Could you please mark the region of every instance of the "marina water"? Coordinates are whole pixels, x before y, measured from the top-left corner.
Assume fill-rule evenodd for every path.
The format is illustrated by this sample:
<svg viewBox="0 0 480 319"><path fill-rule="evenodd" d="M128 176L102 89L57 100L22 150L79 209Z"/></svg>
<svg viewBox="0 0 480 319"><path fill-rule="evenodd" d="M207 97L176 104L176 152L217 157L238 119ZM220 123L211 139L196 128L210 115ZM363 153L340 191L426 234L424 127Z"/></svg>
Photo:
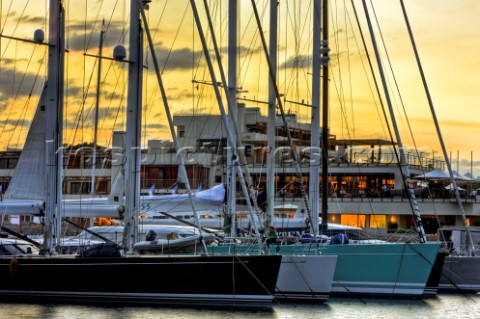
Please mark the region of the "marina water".
<svg viewBox="0 0 480 319"><path fill-rule="evenodd" d="M375 319L384 318L406 318L410 319L421 318L449 319L456 318L480 318L480 295L440 294L436 297L424 300L399 300L379 299L331 298L324 304L275 304L271 307L258 309L230 308L170 307L166 306L158 307L126 307L118 306L114 307L67 305L22 304L8 303L0 303L0 318L11 318L80 319L132 319L169 318L190 319L217 318L221 319L240 318L285 319L321 318L336 319L363 318Z"/></svg>

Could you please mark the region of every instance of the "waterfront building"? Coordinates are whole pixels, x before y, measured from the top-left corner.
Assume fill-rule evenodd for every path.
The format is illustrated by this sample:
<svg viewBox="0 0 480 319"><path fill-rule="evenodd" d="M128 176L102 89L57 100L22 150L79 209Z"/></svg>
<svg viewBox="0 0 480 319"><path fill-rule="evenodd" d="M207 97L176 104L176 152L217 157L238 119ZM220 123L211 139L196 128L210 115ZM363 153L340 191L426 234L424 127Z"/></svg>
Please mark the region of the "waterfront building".
<svg viewBox="0 0 480 319"><path fill-rule="evenodd" d="M329 222L365 228L377 234L413 228L412 212L404 190L403 179L391 141L380 139L360 139L340 140L330 134L328 155L329 163L328 191L329 197ZM176 115L173 122L186 160L187 174L192 188L207 188L225 181L227 157L227 135L218 115ZM92 161L92 145L79 145L65 148L65 170L63 188L65 198L79 198L90 196L92 163L95 163L95 196L106 196L112 191L112 181L122 174L124 132L115 132L111 148L98 147L96 160ZM169 140L150 140L142 151L141 180L143 193L168 194L175 190L184 191L182 183L178 183L178 161L176 151ZM255 187L259 190L263 189L266 180L267 130L267 117L263 116L258 107L247 107L239 103L237 121L245 151L247 163ZM451 190L442 188L445 181L431 183L429 190L423 188L425 181L418 180L414 185L425 229L428 234L435 234L440 224L446 226L462 226L462 219L457 204ZM276 133L275 178L276 202L284 208L284 214L302 216L302 202L295 170L289 150L286 136L279 118ZM287 114L288 121L296 152L301 163L303 183L308 186L311 135L309 125L299 122L295 114ZM477 201L474 182L464 182L466 188L461 194L469 226L480 226L480 206ZM413 177L435 169L445 169L444 161L408 153L406 158ZM0 153L0 181L3 192L7 189L21 150L8 150ZM238 191L238 202L242 203L243 194ZM26 216L21 222L31 222Z"/></svg>

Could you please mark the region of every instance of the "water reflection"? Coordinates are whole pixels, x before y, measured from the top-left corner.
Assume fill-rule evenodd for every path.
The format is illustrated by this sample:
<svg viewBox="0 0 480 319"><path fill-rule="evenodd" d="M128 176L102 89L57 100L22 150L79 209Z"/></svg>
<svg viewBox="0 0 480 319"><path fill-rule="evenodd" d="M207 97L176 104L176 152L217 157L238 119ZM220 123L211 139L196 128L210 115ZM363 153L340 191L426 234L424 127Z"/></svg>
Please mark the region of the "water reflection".
<svg viewBox="0 0 480 319"><path fill-rule="evenodd" d="M267 319L303 319L307 318L326 319L366 318L370 319L391 318L406 318L410 319L423 318L449 319L454 318L477 318L480 311L480 295L460 295L444 294L430 299L422 300L359 299L355 298L330 298L325 304L297 304L293 303L274 304L270 307L255 308L221 307L175 306L141 307L104 306L60 305L4 303L0 303L0 313L2 318L20 318L85 319L128 319L170 318L189 319L228 319L232 318Z"/></svg>

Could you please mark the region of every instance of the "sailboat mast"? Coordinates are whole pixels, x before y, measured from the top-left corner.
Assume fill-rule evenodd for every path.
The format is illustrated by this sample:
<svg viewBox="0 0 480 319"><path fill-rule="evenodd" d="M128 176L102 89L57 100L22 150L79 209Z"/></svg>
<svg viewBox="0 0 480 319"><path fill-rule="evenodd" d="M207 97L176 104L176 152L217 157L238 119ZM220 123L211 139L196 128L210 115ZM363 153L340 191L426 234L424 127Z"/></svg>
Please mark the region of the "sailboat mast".
<svg viewBox="0 0 480 319"><path fill-rule="evenodd" d="M64 49L64 12L62 0L50 0L49 17L49 38L48 61L47 95L46 112L46 155L45 178L46 187L45 212L45 221L44 240L42 251L45 254L56 254L55 247L60 238L61 230L62 179L63 159L62 137L63 101Z"/></svg>
<svg viewBox="0 0 480 319"><path fill-rule="evenodd" d="M224 122L227 129L227 139L229 134L228 131L230 131L231 137L231 141L236 144L236 148L235 153L232 153L232 162L231 162L238 174L244 174L240 177L239 175L240 182L243 190L244 184L249 194L245 194L245 198L250 198L255 212L260 213L260 209L257 200L257 195L255 192L245 153L245 148L241 139L241 133L236 121L233 121L229 115ZM208 22L208 26L211 34L216 60L221 62L221 57L219 47L216 38L207 0L203 0L204 5ZM230 95L226 78L222 63L218 63L219 72L221 79L221 83L224 89L225 96L229 97ZM236 107L231 105L231 99L227 97L228 111L229 114L236 114ZM221 109L224 109L220 95L218 95L217 99ZM247 202L251 219L254 219L253 212ZM214 80L213 85L217 93L219 85ZM199 25L200 37L204 37L201 27ZM198 16L196 7L191 6L197 16ZM202 39L202 44L206 50L206 42ZM256 224L255 220L252 220L252 224ZM233 151L232 146L228 148ZM216 77L213 73L211 76Z"/></svg>
<svg viewBox="0 0 480 319"><path fill-rule="evenodd" d="M122 243L124 248L131 253L138 230L137 228L138 220L136 217L136 211L139 206L140 196L140 172L141 138L142 98L142 88L143 46L143 34L139 17L140 11L140 6L139 1L133 0L130 4L129 56L128 83L127 113L126 132L125 159L125 200L126 212L124 220L124 231Z"/></svg>
<svg viewBox="0 0 480 319"><path fill-rule="evenodd" d="M320 65L320 38L321 36L320 13L321 0L313 0L313 22L312 69L312 96L311 137L310 160L309 196L312 213L311 227L314 234L318 234L319 216L319 183L320 151Z"/></svg>
<svg viewBox="0 0 480 319"><path fill-rule="evenodd" d="M328 0L323 0L323 8L322 6L323 13L322 17L323 21L323 37L322 44L323 48L322 55L323 67L322 78L323 98L322 121L322 199L322 218L321 233L326 234L328 227L328 151L329 147L328 143L329 129L329 102L328 104L329 97L328 73L329 75L328 63L329 59L328 52L329 25L328 12Z"/></svg>
<svg viewBox="0 0 480 319"><path fill-rule="evenodd" d="M368 26L377 62L379 72L384 90L385 97L396 137L400 155L400 165L405 177L409 198L409 202L413 211L420 242L426 242L426 237L422 222L418 205L414 191L409 167L405 155L404 150L395 116L388 89L384 72L382 66L381 60L376 41L371 21L368 13L368 9L365 0L362 0Z"/></svg>
<svg viewBox="0 0 480 319"><path fill-rule="evenodd" d="M57 181L56 185L57 189L56 198L56 242L57 246L60 245L63 214L63 168L64 163L63 156L63 114L64 92L64 67L65 45L64 33L65 27L65 18L63 6L61 6L59 23L61 32L58 37L58 54L59 58L58 61L59 65L58 70L58 100L57 123L57 150L56 154L57 168Z"/></svg>
<svg viewBox="0 0 480 319"><path fill-rule="evenodd" d="M305 191L305 187L303 181L300 167L297 155L295 151L292 137L288 125L285 114L283 105L278 88L276 84L273 67L271 62L271 58L267 48L266 42L262 27L260 18L255 0L252 0L251 2L254 13L257 26L260 31L259 33L262 44L263 49L267 62L269 70L270 83L272 83L281 117L284 131L286 135L288 142L290 150L290 154L292 158L296 176L299 182L301 194L309 220L311 220L311 212L310 207L308 201L308 197Z"/></svg>
<svg viewBox="0 0 480 319"><path fill-rule="evenodd" d="M96 99L96 103L94 117L94 130L92 151L92 155L91 182L91 186L90 191L92 198L95 194L95 188L96 166L97 143L99 111L100 97L101 72L102 60L103 43L105 32L102 24L102 30L100 33L99 52L98 65L97 76Z"/></svg>
<svg viewBox="0 0 480 319"><path fill-rule="evenodd" d="M199 218L187 174L184 155L181 151L180 145L174 127L173 118L171 114L164 85L160 73L160 69L154 48L153 42L148 25L145 12L145 9L142 5L141 10L141 14L145 27L148 41L155 70L161 93L162 99L169 124L170 132L172 136L175 148L179 159L178 174L181 181L185 186L192 209L196 223L195 225L198 229L202 244L205 252L207 252L206 245L203 239L202 228L200 225Z"/></svg>
<svg viewBox="0 0 480 319"><path fill-rule="evenodd" d="M240 3L239 0L229 0L228 9L228 62L228 96L230 108L229 115L233 122L237 122L237 72L238 58L237 54L238 42L238 32ZM233 153L231 148L236 146L227 147L227 164L228 170L227 172L228 197L227 213L230 217L230 236L234 237L236 233L236 173L232 161ZM234 137L235 143L237 142Z"/></svg>
<svg viewBox="0 0 480 319"><path fill-rule="evenodd" d="M275 188L275 162L276 146L275 142L276 134L276 97L275 90L277 63L277 53L278 39L277 35L278 17L278 4L277 0L270 0L270 16L269 51L273 73L269 81L268 94L268 114L267 137L267 145L268 149L267 160L267 178L266 182L267 204L267 211L265 223L265 229L272 225L274 214Z"/></svg>
<svg viewBox="0 0 480 319"><path fill-rule="evenodd" d="M250 208L253 206L255 212L260 214L260 209L257 200L257 195L255 192L245 153L245 148L241 139L241 133L236 121L231 116L227 116L225 111L225 126L227 130L227 135L228 141L236 144L230 145L229 148L231 151L231 163L236 171L237 175L242 173L242 177L239 176L240 181L243 190L244 184L247 191L245 198L251 199L251 204L249 210L250 216L252 220L252 224L256 224L253 214L254 212ZM219 61L218 66L222 86L223 86L225 96L230 97L230 94L225 74L221 60L220 50L216 39L215 32L207 0L203 0L204 5L215 54L217 61ZM236 107L231 105L231 99L227 97L228 114L237 114ZM199 33L202 40L202 45L205 52L206 48L206 42L204 38L203 30L199 24ZM224 110L223 103L220 94L216 96L221 109ZM219 88L218 82L214 81L213 84L215 91L218 92ZM192 8L194 12L194 15L198 16L198 11L195 4ZM215 74L211 74L211 78L215 78ZM232 150L236 147L235 153ZM210 58L205 57L208 61Z"/></svg>
<svg viewBox="0 0 480 319"><path fill-rule="evenodd" d="M104 24L103 22L101 33L100 31L99 50L98 66L97 75L96 98L95 112L94 115L94 129L92 150L91 169L91 181L90 194L93 199L95 195L95 179L96 175L97 155L97 147L98 123L99 113L100 95L101 73L102 59L103 43L105 32L103 28ZM89 226L93 226L93 218L89 218Z"/></svg>
<svg viewBox="0 0 480 319"><path fill-rule="evenodd" d="M400 1L406 23L409 35L412 45L419 70L426 93L432 115L437 133L442 149L446 165L449 171L450 181L453 186L455 197L460 210L463 223L466 230L472 255L475 255L475 249L473 240L466 220L466 216L455 179L451 166L451 163L446 149L441 131L434 107L423 70L422 64L421 64L417 48L414 40L413 35L403 0Z"/></svg>
<svg viewBox="0 0 480 319"><path fill-rule="evenodd" d="M194 0L190 0L191 7L194 15L195 23L196 23L205 57L213 85L216 98L226 130L227 138L229 144L232 151L233 164L239 178L241 187L246 200L247 207L250 215L252 227L254 231L255 235L259 235L258 230L259 230L255 216L253 216L253 210L250 200L251 197L256 207L256 198L250 196L247 186L246 178L250 177L249 173L245 173L246 177L244 175L241 167L239 164L239 157L241 161L245 153L240 153L236 146L238 145L238 135L236 144L234 137L238 130L233 131L224 106L214 71L212 62L208 48L196 5ZM222 82L225 83L224 72L219 61L219 67L221 71ZM215 45L215 52L218 53L218 46ZM204 2L205 6L208 12L208 6L206 2ZM249 183L250 189L252 191L251 183ZM209 18L209 23L211 26L211 21Z"/></svg>

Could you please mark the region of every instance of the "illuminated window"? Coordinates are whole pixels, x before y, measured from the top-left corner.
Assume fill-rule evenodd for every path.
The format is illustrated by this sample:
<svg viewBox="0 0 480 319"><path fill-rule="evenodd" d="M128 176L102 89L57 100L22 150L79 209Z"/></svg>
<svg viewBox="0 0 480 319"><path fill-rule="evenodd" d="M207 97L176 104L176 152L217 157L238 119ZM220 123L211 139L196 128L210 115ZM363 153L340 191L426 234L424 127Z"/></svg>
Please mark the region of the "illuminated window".
<svg viewBox="0 0 480 319"><path fill-rule="evenodd" d="M341 220L341 224L344 225L358 227L364 228L366 224L366 217L365 215L349 214L342 214L340 220Z"/></svg>
<svg viewBox="0 0 480 319"><path fill-rule="evenodd" d="M332 214L330 214L329 217L329 222L334 223L338 223L339 219L340 219L340 215Z"/></svg>
<svg viewBox="0 0 480 319"><path fill-rule="evenodd" d="M387 221L387 216L385 215L370 215L370 228L386 228L387 226L386 219Z"/></svg>

